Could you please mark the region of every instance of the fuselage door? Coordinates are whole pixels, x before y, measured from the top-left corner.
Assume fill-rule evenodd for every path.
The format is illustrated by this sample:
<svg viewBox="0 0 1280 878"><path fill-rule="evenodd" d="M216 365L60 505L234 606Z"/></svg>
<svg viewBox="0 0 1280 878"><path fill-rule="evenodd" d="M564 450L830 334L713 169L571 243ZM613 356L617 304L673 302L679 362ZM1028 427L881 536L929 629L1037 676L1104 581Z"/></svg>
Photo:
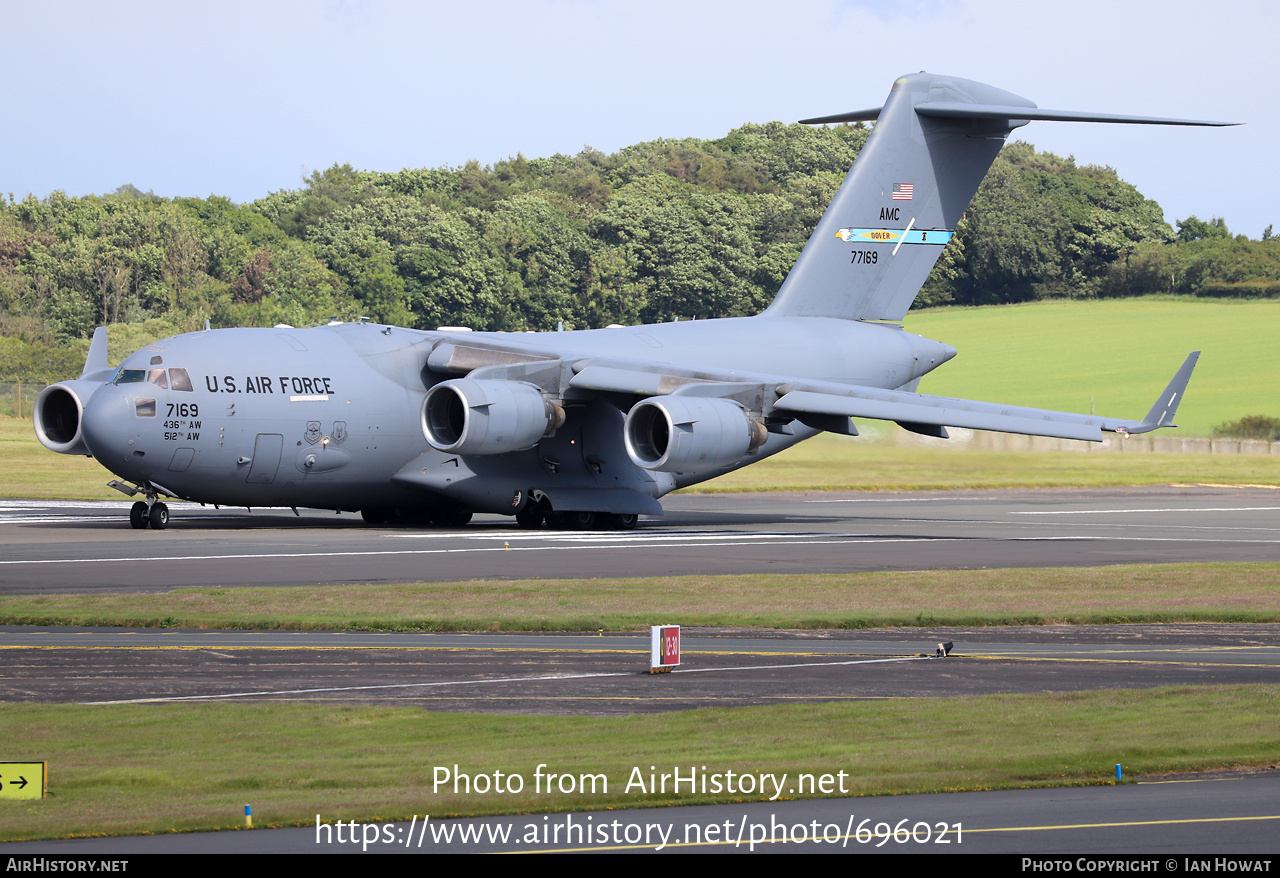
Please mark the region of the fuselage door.
<svg viewBox="0 0 1280 878"><path fill-rule="evenodd" d="M246 481L251 484L257 483L262 484L273 483L279 467L283 445L283 436L279 434L258 434L256 438L254 452L250 469Z"/></svg>

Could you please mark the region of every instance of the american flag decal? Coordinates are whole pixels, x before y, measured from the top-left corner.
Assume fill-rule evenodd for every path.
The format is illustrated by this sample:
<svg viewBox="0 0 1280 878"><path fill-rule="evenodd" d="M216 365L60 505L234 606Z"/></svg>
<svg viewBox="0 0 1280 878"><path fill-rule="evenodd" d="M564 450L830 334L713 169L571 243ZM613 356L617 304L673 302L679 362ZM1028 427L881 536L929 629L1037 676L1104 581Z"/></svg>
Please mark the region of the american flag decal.
<svg viewBox="0 0 1280 878"><path fill-rule="evenodd" d="M899 184L894 184L891 196L892 200L912 200L913 192L913 184L909 183L903 183Z"/></svg>

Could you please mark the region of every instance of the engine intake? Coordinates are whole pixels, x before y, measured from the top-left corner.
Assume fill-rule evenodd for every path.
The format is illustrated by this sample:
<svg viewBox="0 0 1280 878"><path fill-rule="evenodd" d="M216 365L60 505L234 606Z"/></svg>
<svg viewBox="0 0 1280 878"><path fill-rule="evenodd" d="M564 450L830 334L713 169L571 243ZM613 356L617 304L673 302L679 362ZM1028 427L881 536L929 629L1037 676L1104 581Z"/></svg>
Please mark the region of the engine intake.
<svg viewBox="0 0 1280 878"><path fill-rule="evenodd" d="M465 455L499 454L529 449L564 424L565 411L547 399L538 387L528 383L506 380L454 379L437 384L429 390L423 402L422 425L425 438L437 450Z"/></svg>
<svg viewBox="0 0 1280 878"><path fill-rule="evenodd" d="M62 382L47 387L38 395L33 408L33 421L37 438L49 450L64 454L92 456L84 441L81 428L85 401L96 385L78 380Z"/></svg>
<svg viewBox="0 0 1280 878"><path fill-rule="evenodd" d="M695 473L732 465L761 446L767 437L766 429L738 403L726 399L666 396L646 399L633 406L626 419L624 429L627 452L633 462L646 469L674 473Z"/></svg>

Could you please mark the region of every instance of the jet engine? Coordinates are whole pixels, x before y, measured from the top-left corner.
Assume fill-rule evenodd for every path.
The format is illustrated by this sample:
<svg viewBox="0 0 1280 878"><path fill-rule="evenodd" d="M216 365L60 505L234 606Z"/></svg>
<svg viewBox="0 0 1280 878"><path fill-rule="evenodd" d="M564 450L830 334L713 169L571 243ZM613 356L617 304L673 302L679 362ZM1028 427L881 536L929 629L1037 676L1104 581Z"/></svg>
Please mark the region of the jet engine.
<svg viewBox="0 0 1280 878"><path fill-rule="evenodd" d="M745 454L755 451L768 437L763 425L751 417L741 405L726 399L671 396L647 398L633 406L626 419L624 427L626 448L631 460L640 467L655 471L694 473L727 466L738 462Z"/></svg>
<svg viewBox="0 0 1280 878"><path fill-rule="evenodd" d="M64 454L92 456L83 439L81 427L85 401L100 383L77 380L70 380L47 386L38 396L34 405L33 418L36 435L41 443L49 450Z"/></svg>
<svg viewBox="0 0 1280 878"><path fill-rule="evenodd" d="M427 441L437 450L465 455L482 455L499 454L529 449L564 424L564 410L546 398L540 389L532 384L508 380L477 380L461 378L441 382L428 391L422 407L422 428Z"/></svg>

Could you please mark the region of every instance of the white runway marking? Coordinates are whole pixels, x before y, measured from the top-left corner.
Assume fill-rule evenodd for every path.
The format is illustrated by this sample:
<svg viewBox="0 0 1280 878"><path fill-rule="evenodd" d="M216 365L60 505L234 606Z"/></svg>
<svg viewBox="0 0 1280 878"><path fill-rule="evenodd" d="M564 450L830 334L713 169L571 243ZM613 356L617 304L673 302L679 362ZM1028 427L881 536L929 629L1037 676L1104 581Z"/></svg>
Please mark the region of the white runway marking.
<svg viewBox="0 0 1280 878"><path fill-rule="evenodd" d="M392 539L445 539L449 538L473 540L536 540L552 542L583 542L608 543L652 541L670 542L712 539L725 542L748 540L784 540L802 538L853 538L873 536L865 533L831 532L765 532L652 530L632 532L570 531L545 531L517 530L468 533L397 533L384 535Z"/></svg>
<svg viewBox="0 0 1280 878"><path fill-rule="evenodd" d="M1218 507L1168 508L1120 509L1059 510L1013 511L1008 514L1021 515L1064 515L1087 514L1136 514L1178 512L1188 512L1192 513L1211 512L1273 511L1280 510L1280 506L1269 506L1265 507Z"/></svg>
<svg viewBox="0 0 1280 878"><path fill-rule="evenodd" d="M725 546L727 542L679 543L664 543L660 540L638 540L630 542L615 542L583 546L567 544L528 546L497 546L465 548L278 553L251 553L152 557L15 560L0 560L0 566L161 562L246 560L255 559L364 557L386 556L514 552L647 549L659 546L670 549ZM1280 543L1280 539L1174 538L1123 536L1089 536L960 537L927 537L792 539L782 539L759 542L761 546L911 543L915 544L949 542L1115 542L1230 543L1255 545Z"/></svg>
<svg viewBox="0 0 1280 878"><path fill-rule="evenodd" d="M991 498L983 497L924 497L918 498L896 497L883 497L879 498L849 498L806 500L802 502L815 504L834 503L901 503L924 502L981 502L985 500L990 501Z"/></svg>
<svg viewBox="0 0 1280 878"><path fill-rule="evenodd" d="M188 561L325 557L349 557L452 554L495 552L563 551L599 549L615 550L652 547L652 541L636 541L584 546L567 545L511 546L489 546L485 547L424 549L280 553L249 553L152 557L63 559L17 560L0 560L0 565L35 564L73 564L119 562L134 563L150 561ZM767 541L763 545L790 545L887 542L934 542L959 540L964 538L907 538L880 539L796 539ZM725 542L689 543L666 544L667 548L691 548L724 546Z"/></svg>
<svg viewBox="0 0 1280 878"><path fill-rule="evenodd" d="M230 693L213 695L171 696L109 701L89 702L85 705L108 705L212 700L238 698L417 688L445 687L449 686L603 678L643 675L636 671L563 674L417 683L389 684ZM931 656L907 656L889 658L751 666L724 668L676 668L668 673L674 674L708 672L728 672L868 664L893 663L928 660Z"/></svg>

